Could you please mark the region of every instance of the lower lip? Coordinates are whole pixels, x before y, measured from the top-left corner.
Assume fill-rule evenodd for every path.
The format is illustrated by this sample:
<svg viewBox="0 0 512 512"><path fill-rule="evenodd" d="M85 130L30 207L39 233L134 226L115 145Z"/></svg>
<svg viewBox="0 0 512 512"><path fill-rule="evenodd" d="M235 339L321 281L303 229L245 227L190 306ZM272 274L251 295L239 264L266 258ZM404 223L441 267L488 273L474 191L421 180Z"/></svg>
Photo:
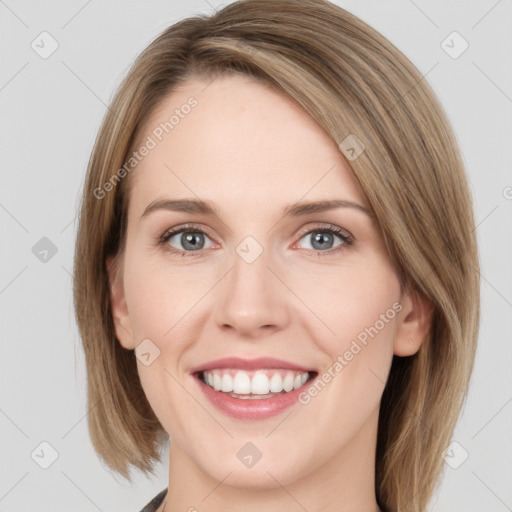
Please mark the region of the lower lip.
<svg viewBox="0 0 512 512"><path fill-rule="evenodd" d="M198 373L192 376L198 383L201 390L214 406L224 413L237 419L248 420L260 420L275 416L293 405L297 402L300 394L309 387L313 379L312 377L303 385L295 390L265 399L239 399L231 396L221 391L217 391L204 383Z"/></svg>

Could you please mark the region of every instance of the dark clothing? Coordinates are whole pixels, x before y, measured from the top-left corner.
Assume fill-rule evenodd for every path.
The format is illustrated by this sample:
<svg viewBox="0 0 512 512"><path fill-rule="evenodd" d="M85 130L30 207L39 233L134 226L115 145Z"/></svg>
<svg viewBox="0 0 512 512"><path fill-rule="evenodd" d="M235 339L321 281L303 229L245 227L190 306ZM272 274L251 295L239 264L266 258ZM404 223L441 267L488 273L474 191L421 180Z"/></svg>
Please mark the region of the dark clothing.
<svg viewBox="0 0 512 512"><path fill-rule="evenodd" d="M165 498L167 493L167 488L163 490L148 503L140 512L155 512L160 505L161 505Z"/></svg>

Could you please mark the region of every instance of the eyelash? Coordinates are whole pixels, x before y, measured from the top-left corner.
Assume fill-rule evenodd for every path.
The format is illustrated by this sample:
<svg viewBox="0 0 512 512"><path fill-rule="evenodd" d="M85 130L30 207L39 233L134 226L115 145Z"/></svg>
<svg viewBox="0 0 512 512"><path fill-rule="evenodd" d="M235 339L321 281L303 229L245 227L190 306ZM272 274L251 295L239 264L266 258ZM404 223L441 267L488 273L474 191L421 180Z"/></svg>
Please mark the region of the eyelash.
<svg viewBox="0 0 512 512"><path fill-rule="evenodd" d="M334 225L319 225L308 229L300 234L299 240L305 236L314 232L326 232L338 236L343 242L334 248L325 251L321 251L313 249L306 249L310 255L318 257L330 255L344 249L348 246L352 246L354 242L354 238L349 233ZM172 248L167 242L175 235L187 232L200 233L212 238L203 229L193 224L187 224L167 231L158 238L158 244L166 251L176 256L189 257L199 256L204 251L183 251Z"/></svg>

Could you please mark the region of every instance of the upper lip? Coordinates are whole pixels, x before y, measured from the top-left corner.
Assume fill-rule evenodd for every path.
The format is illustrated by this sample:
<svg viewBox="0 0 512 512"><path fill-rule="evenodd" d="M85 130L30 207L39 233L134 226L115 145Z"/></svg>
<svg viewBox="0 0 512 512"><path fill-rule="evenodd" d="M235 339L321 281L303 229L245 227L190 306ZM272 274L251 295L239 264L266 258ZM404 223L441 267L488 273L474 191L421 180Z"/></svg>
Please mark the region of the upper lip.
<svg viewBox="0 0 512 512"><path fill-rule="evenodd" d="M232 368L244 370L271 369L287 369L305 372L314 372L317 370L276 358L263 357L254 359L246 359L235 357L228 357L215 360L202 364L191 369L189 373L195 373L214 369L227 368Z"/></svg>

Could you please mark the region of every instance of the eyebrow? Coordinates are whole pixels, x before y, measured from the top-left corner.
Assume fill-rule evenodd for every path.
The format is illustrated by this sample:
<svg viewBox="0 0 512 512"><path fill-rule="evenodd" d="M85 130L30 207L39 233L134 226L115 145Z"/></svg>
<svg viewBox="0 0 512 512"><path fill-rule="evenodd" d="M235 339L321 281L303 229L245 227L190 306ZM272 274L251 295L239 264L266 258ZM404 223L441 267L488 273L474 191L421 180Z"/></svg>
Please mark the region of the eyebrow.
<svg viewBox="0 0 512 512"><path fill-rule="evenodd" d="M159 210L180 212L195 214L200 214L210 216L218 216L218 209L213 202L195 199L181 199L177 200L165 199L154 201L148 205L141 216L141 218L145 217L152 213ZM285 207L282 212L283 216L289 215L293 217L298 217L339 208L352 208L361 211L371 217L372 216L369 210L360 204L350 201L338 199L312 202L299 202L291 204Z"/></svg>
<svg viewBox="0 0 512 512"><path fill-rule="evenodd" d="M201 200L191 199L181 199L179 200L163 199L161 200L156 200L148 205L141 216L141 219L153 212L161 210L208 215L218 215L218 211L213 203Z"/></svg>
<svg viewBox="0 0 512 512"><path fill-rule="evenodd" d="M370 216L371 215L368 209L357 203L350 201L338 199L333 200L326 200L314 202L298 202L284 208L283 215L289 215L295 217L321 212L338 208L353 208L363 212Z"/></svg>

